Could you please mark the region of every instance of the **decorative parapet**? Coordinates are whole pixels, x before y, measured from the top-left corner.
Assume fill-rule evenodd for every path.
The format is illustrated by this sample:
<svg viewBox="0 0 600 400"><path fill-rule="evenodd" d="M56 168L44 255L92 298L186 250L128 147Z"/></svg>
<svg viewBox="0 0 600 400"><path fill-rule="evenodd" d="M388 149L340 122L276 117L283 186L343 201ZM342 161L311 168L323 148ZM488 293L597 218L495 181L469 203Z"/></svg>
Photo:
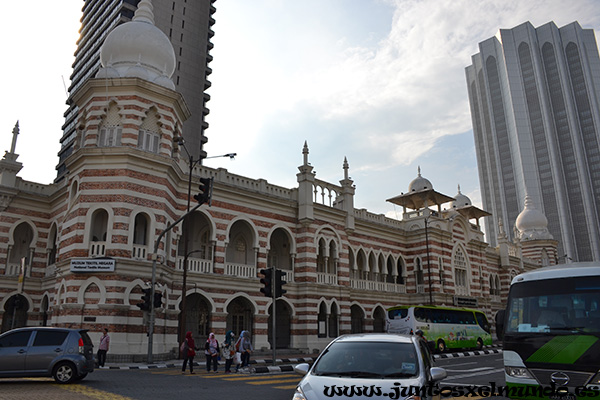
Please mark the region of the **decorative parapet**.
<svg viewBox="0 0 600 400"><path fill-rule="evenodd" d="M383 214L378 214L372 213L365 209L355 209L354 216L358 219L373 223L376 223L396 228L404 228L404 221L402 221L387 217Z"/></svg>
<svg viewBox="0 0 600 400"><path fill-rule="evenodd" d="M227 185L243 189L260 193L269 196L281 198L289 200L296 200L296 189L290 189L268 183L265 179L254 179L231 173L228 172L227 169L222 168L214 169L203 166L196 166L193 174L198 175L214 177L214 181Z"/></svg>
<svg viewBox="0 0 600 400"><path fill-rule="evenodd" d="M342 196L343 190L341 186L330 183L317 179L315 179L313 187L313 201L316 203L331 207L335 207L336 201L341 194Z"/></svg>

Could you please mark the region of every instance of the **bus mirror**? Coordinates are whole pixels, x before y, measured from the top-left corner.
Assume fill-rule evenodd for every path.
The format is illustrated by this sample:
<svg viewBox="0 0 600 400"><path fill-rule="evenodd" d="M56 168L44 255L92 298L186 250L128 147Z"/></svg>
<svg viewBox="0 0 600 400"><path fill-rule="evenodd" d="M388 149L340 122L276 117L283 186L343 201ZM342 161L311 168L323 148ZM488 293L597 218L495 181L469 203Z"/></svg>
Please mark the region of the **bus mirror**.
<svg viewBox="0 0 600 400"><path fill-rule="evenodd" d="M496 335L499 340L502 340L504 335L504 327L505 311L506 310L502 309L497 312L495 317Z"/></svg>

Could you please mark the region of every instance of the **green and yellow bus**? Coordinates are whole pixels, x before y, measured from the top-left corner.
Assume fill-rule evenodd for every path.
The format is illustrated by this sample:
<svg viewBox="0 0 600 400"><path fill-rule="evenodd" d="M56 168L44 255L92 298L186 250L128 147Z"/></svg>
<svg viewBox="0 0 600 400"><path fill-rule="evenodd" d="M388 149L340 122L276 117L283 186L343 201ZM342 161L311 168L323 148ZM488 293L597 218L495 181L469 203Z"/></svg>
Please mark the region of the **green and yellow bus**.
<svg viewBox="0 0 600 400"><path fill-rule="evenodd" d="M492 340L489 323L485 315L482 311L463 308L456 308L432 306L395 306L387 310L386 329L388 333L413 334L418 330L422 331L430 346L440 352L450 349L459 349L470 348L481 349L486 345L492 345Z"/></svg>
<svg viewBox="0 0 600 400"><path fill-rule="evenodd" d="M499 337L503 337L503 353L506 383L512 399L550 399L573 400L579 398L600 396L600 263L577 263L554 267L542 268L516 276L511 283L506 310L500 310L496 316L496 328ZM568 392L556 393L553 388L565 387Z"/></svg>

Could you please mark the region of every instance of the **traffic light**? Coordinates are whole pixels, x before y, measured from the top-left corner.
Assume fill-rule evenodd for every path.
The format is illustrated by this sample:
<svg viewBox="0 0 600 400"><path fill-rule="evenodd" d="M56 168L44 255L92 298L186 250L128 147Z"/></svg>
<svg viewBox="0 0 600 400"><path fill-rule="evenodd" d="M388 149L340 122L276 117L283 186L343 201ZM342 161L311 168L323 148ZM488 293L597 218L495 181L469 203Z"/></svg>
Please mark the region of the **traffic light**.
<svg viewBox="0 0 600 400"><path fill-rule="evenodd" d="M144 293L141 298L143 302L142 303L138 303L136 304L141 310L145 311L149 311L151 307L151 295L152 289L150 288L146 288L148 289L141 289Z"/></svg>
<svg viewBox="0 0 600 400"><path fill-rule="evenodd" d="M193 196L196 201L200 204L208 203L210 207L212 192L213 178L200 178L199 193Z"/></svg>
<svg viewBox="0 0 600 400"><path fill-rule="evenodd" d="M272 297L272 270L270 269L262 269L261 268L260 273L265 277L260 279L260 283L261 283L265 286L259 290L262 293L267 297Z"/></svg>
<svg viewBox="0 0 600 400"><path fill-rule="evenodd" d="M276 270L275 285L275 297L277 298L281 297L287 292L283 287L287 282L284 280L287 273L282 270L278 269Z"/></svg>
<svg viewBox="0 0 600 400"><path fill-rule="evenodd" d="M162 307L162 293L156 292L154 294L154 309Z"/></svg>

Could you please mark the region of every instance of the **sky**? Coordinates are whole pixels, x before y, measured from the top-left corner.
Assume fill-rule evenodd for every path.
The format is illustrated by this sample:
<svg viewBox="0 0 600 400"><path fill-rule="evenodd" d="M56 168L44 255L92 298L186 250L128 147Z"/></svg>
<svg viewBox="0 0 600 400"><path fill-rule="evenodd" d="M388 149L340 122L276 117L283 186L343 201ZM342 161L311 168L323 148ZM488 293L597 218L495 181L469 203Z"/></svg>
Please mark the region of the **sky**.
<svg viewBox="0 0 600 400"><path fill-rule="evenodd" d="M309 159L318 179L337 184L344 178L342 164L347 157L350 176L356 186L354 207L393 217L400 216L403 210L385 200L405 192L420 166L422 176L430 180L435 190L454 197L458 187L477 206L482 207L465 74L479 43L495 35L499 29L509 29L528 21L537 27L553 20L560 27L577 20L584 28L594 28L598 41L600 29L600 0L524 0L217 0L216 6L211 69L212 68L206 150L211 157L236 151L236 159L216 158L205 160L205 165L289 188L295 187L305 141L309 145ZM0 29L0 50L3 55L0 72L4 79L0 110L0 151L10 150L13 126L19 121L20 130L16 150L23 168L19 174L25 180L49 184L55 179L63 116L80 23L82 0L33 0L26 2L3 2Z"/></svg>

